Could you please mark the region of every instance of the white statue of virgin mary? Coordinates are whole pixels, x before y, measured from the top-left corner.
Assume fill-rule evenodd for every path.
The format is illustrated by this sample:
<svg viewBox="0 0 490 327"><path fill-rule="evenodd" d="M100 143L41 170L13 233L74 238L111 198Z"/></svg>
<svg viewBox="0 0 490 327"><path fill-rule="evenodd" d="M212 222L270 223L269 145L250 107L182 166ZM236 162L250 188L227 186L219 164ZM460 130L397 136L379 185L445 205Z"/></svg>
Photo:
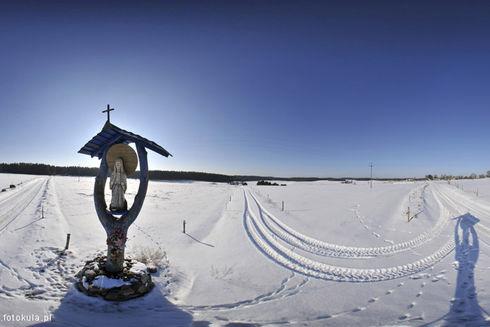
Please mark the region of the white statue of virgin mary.
<svg viewBox="0 0 490 327"><path fill-rule="evenodd" d="M110 187L112 191L112 197L110 207L110 211L123 211L127 210L127 203L124 196L125 192L127 188L127 179L122 158L118 158L115 160L114 167L112 173L110 177Z"/></svg>

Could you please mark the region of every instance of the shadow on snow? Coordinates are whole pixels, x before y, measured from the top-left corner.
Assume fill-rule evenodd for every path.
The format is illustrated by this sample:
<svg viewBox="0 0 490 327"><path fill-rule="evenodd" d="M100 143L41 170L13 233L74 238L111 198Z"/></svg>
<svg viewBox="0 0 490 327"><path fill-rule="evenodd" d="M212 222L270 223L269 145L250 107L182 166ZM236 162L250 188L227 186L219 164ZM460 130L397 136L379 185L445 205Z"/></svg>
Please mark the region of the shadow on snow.
<svg viewBox="0 0 490 327"><path fill-rule="evenodd" d="M479 252L479 240L474 225L478 223L479 219L469 214L455 218L457 221L454 232L455 246L455 259L457 263L457 270L456 287L454 297L451 301L449 311L444 317L423 326L431 326L437 323L443 326L490 326L490 321L486 321L484 314L488 316L488 313L479 306L475 283L474 269L478 260Z"/></svg>
<svg viewBox="0 0 490 327"><path fill-rule="evenodd" d="M157 285L151 292L142 297L123 302L110 302L99 298L87 296L81 293L72 286L60 303L59 307L53 313L51 322L38 323L32 326L40 327L69 326L145 326L193 326L193 321L192 316L167 300L165 296L159 289Z"/></svg>

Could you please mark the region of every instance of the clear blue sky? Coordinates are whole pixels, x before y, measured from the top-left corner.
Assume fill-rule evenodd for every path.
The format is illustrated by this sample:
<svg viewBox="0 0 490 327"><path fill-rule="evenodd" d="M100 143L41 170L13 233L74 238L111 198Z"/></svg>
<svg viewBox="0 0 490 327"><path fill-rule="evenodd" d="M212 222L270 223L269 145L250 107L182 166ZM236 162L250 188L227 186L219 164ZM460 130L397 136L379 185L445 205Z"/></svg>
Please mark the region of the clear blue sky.
<svg viewBox="0 0 490 327"><path fill-rule="evenodd" d="M150 169L191 170L238 174L261 174L287 176L367 176L369 161L375 162L375 176L420 176L430 173L468 174L490 170L490 1L329 1L285 3L281 1L157 2L19 1L1 1L0 6L0 131L0 162L40 162L61 165L98 165L98 160L77 153L80 147L101 129L106 118L101 112L108 102L117 109L112 114L112 123L156 141L173 154L173 159L150 155Z"/></svg>

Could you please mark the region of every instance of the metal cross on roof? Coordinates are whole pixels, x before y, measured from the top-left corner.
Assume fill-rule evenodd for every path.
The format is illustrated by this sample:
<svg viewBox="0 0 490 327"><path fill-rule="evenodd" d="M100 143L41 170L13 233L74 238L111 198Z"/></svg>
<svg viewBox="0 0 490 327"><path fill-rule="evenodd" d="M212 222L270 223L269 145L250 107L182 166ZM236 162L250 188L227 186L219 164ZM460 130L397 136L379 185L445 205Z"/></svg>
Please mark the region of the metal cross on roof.
<svg viewBox="0 0 490 327"><path fill-rule="evenodd" d="M107 108L107 109L101 112L106 113L107 111L107 121L110 122L110 111L113 111L114 109L115 108L110 108L110 106L108 103Z"/></svg>

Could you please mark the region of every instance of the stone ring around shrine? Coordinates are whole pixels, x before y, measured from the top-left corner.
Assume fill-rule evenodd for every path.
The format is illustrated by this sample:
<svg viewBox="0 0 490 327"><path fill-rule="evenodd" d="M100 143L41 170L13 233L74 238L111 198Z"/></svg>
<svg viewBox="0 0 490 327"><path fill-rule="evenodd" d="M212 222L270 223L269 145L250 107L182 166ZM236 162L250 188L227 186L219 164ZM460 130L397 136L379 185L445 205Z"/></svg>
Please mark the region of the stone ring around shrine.
<svg viewBox="0 0 490 327"><path fill-rule="evenodd" d="M138 158L136 153L133 148L126 144L120 143L122 144L116 144L111 146L107 152L106 157L108 167L111 172L113 171L115 162L117 158L122 158L125 172L127 176L131 175L135 172L138 165Z"/></svg>

